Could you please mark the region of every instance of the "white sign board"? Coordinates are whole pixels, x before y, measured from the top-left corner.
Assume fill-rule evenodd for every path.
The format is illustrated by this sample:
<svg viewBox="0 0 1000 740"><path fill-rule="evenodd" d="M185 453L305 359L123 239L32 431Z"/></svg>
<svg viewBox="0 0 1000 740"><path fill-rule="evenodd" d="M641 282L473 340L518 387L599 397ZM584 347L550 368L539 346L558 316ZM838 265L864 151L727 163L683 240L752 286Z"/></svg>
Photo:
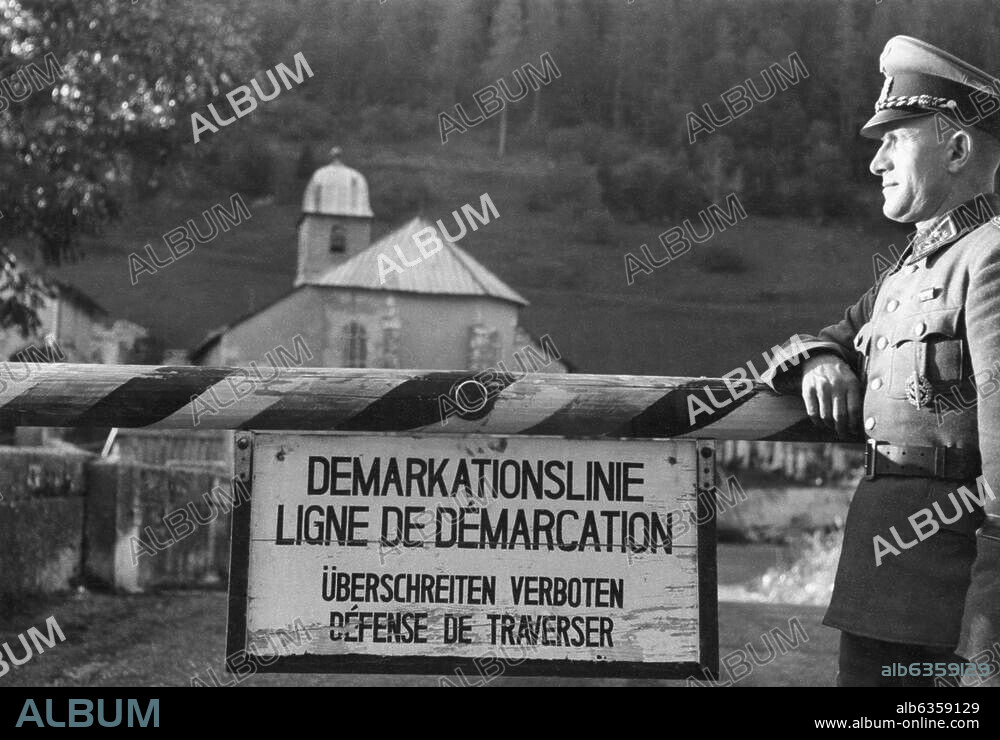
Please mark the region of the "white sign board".
<svg viewBox="0 0 1000 740"><path fill-rule="evenodd" d="M475 682L497 674L565 674L607 676L681 676L716 667L717 644L714 522L706 507L714 506L714 458L711 443L682 440L614 441L544 438L357 435L310 433L241 433L237 436L236 479L247 482L251 503L235 511L230 607L230 652L241 650L262 669L327 672L389 672L438 673L447 680Z"/></svg>

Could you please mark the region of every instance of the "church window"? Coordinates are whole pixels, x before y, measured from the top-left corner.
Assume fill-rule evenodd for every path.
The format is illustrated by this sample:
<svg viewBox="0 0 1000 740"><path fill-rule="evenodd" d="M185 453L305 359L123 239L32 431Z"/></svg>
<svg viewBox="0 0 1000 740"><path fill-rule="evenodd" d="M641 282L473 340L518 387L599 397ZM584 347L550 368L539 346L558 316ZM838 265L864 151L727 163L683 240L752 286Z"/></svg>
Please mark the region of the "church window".
<svg viewBox="0 0 1000 740"><path fill-rule="evenodd" d="M329 247L330 253L342 253L346 251L346 235L342 226L336 224L331 228Z"/></svg>
<svg viewBox="0 0 1000 740"><path fill-rule="evenodd" d="M362 368L367 366L367 339L365 327L360 322L352 321L344 329L344 366Z"/></svg>

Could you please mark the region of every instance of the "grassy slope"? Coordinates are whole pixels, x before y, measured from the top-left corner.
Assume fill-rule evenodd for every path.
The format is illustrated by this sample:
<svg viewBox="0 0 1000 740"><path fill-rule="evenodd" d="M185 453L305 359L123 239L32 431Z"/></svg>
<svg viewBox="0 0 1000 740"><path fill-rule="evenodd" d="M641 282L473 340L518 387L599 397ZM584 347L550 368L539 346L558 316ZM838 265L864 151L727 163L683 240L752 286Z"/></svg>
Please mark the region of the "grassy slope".
<svg viewBox="0 0 1000 740"><path fill-rule="evenodd" d="M550 333L560 350L585 372L715 376L759 357L761 352L796 331L814 331L837 318L871 284L871 253L901 238L888 229L878 233L845 224L821 227L808 220L750 217L651 274L638 274L634 286L626 285L624 255L645 243L658 255L657 233L675 224L616 224L609 244L588 243L569 203L549 213L532 213L525 205L528 193L557 167L582 169L581 165L558 165L537 154L513 154L498 162L471 134L461 140L395 148L350 146L348 161L368 176L388 170L421 173L436 195L428 215L438 216L489 193L501 217L465 238L460 245L531 301L522 320L536 335ZM290 289L295 267L297 220L302 184L293 182L272 202L249 203L253 218L153 275L141 275L137 286L130 286L127 255L149 242L165 255L161 235L215 203L227 203L232 190L188 187L177 181L154 198L131 206L124 219L89 248L86 260L59 268L60 275L89 293L113 314L152 328L172 347L193 347L209 331L275 299ZM701 266L702 250L734 250L750 267L744 274L711 274ZM291 167L298 145L289 142L281 146L281 158ZM397 224L375 223L376 236ZM596 203L596 183L589 198Z"/></svg>

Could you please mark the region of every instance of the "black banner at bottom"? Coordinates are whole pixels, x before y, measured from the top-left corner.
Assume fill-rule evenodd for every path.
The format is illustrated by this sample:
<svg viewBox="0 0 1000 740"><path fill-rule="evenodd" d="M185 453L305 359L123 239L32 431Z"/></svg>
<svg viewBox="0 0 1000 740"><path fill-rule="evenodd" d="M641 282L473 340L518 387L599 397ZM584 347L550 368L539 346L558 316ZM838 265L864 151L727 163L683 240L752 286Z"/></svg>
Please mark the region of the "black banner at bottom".
<svg viewBox="0 0 1000 740"><path fill-rule="evenodd" d="M265 687L240 691L194 691L181 688L5 688L0 694L0 731L30 727L159 728L261 732L261 722L275 720L287 732L310 731L328 732L335 716L339 735L349 728L342 723L356 721L359 730L371 724L371 714L331 694L330 688L382 687L406 685L406 676L340 676L328 686L309 686ZM1000 726L1000 708L980 691L932 691L928 689L897 689L836 692L837 696L820 697L815 689L806 694L786 688L764 688L748 692L727 692L724 697L704 692L667 692L651 708L647 694L631 693L638 716L678 723L685 718L716 731L745 731L752 726L763 730L924 729L969 729L995 732ZM552 712L538 693L533 693L531 702L539 706L538 717L550 716L563 732L567 718L593 729L592 721L602 719L584 711ZM476 700L455 702L452 696L441 702L441 721L451 721L465 712L481 714L485 707L481 694ZM654 681L602 681L571 679L557 684L596 688L626 687L685 688ZM499 686L537 688L557 685L553 679L510 679ZM416 714L426 714L427 699L413 699ZM616 695L614 716L623 717L622 699L629 695ZM392 710L397 717L412 717L403 706ZM519 715L531 706L518 706ZM510 705L496 698L497 706Z"/></svg>

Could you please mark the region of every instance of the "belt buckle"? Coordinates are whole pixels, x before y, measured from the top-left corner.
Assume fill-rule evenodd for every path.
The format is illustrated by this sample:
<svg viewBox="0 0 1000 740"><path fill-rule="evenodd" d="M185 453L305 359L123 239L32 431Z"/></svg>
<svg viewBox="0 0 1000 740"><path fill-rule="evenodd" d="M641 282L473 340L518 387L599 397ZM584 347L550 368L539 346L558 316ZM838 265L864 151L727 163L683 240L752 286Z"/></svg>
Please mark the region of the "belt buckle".
<svg viewBox="0 0 1000 740"><path fill-rule="evenodd" d="M878 440L873 439L867 439L865 445L864 470L864 480L872 480L876 478L876 465Z"/></svg>

